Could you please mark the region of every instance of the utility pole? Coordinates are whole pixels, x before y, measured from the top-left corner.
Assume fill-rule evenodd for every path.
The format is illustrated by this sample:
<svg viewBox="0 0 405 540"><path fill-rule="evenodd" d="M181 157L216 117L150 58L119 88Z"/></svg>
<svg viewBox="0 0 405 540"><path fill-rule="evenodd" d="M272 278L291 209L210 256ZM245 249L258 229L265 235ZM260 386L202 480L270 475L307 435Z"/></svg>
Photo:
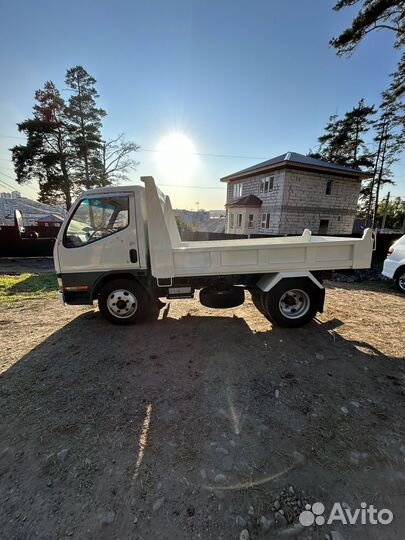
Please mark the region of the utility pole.
<svg viewBox="0 0 405 540"><path fill-rule="evenodd" d="M383 219L381 227L381 229L383 229L385 228L386 220L388 209L389 202L390 198L390 192L388 192L386 200L385 208L384 213Z"/></svg>
<svg viewBox="0 0 405 540"><path fill-rule="evenodd" d="M199 228L200 217L199 208L199 203L200 205L199 201L196 201L197 214L197 218L196 229L198 232Z"/></svg>

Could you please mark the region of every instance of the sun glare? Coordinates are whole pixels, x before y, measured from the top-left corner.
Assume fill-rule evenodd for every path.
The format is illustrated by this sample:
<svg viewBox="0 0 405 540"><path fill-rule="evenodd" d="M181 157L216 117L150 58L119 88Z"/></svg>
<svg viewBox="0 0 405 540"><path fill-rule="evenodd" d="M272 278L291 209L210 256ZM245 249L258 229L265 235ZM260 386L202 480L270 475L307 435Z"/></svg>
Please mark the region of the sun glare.
<svg viewBox="0 0 405 540"><path fill-rule="evenodd" d="M179 132L173 132L162 139L157 147L157 158L159 166L166 172L172 175L181 176L191 174L197 163L196 151L193 142L185 135Z"/></svg>

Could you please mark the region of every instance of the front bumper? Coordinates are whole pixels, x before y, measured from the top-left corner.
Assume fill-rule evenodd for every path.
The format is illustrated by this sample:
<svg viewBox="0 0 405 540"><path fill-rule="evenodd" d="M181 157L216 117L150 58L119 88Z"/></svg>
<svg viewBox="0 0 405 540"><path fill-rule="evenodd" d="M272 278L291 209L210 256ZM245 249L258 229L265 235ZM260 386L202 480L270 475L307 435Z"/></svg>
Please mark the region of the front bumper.
<svg viewBox="0 0 405 540"><path fill-rule="evenodd" d="M88 292L73 291L59 290L58 293L58 298L60 303L65 306L70 305L93 305L93 303Z"/></svg>

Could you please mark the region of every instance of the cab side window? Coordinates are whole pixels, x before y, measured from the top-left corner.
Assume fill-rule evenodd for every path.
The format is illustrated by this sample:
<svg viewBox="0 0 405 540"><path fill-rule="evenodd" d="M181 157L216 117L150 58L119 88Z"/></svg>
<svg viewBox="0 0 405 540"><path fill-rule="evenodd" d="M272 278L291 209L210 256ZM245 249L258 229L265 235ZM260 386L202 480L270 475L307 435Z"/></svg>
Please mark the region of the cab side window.
<svg viewBox="0 0 405 540"><path fill-rule="evenodd" d="M129 198L126 196L106 197L83 199L76 209L70 220L63 239L64 246L70 248L81 247L102 239L126 228L129 223Z"/></svg>

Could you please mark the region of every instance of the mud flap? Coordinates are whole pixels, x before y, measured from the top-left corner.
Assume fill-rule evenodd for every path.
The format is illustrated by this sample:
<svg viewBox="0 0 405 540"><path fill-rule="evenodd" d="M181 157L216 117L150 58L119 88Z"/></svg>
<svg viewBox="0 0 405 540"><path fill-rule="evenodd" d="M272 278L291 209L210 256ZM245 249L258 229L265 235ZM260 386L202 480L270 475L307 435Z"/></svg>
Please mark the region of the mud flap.
<svg viewBox="0 0 405 540"><path fill-rule="evenodd" d="M323 313L324 308L325 296L325 288L320 288L319 291L318 297L317 310L318 312Z"/></svg>

